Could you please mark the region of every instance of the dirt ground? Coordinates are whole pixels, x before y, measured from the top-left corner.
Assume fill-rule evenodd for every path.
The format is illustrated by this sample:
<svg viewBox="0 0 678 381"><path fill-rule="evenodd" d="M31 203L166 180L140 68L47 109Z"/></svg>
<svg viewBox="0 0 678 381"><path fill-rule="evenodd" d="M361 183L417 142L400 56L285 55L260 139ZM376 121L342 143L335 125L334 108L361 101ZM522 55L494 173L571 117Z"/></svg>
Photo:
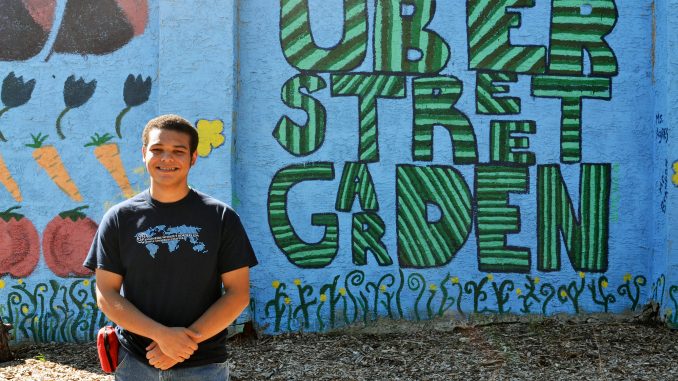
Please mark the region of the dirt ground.
<svg viewBox="0 0 678 381"><path fill-rule="evenodd" d="M615 317L607 316L564 316L547 318L524 316L488 316L462 320L443 319L425 322L384 321L323 334L298 333L275 336L238 335L229 341L231 380L529 380L533 379L566 380L678 380L678 332L661 325L634 317ZM24 344L13 347L18 360L0 364L0 380L103 380L112 381L113 377L100 372L93 343L79 344Z"/></svg>

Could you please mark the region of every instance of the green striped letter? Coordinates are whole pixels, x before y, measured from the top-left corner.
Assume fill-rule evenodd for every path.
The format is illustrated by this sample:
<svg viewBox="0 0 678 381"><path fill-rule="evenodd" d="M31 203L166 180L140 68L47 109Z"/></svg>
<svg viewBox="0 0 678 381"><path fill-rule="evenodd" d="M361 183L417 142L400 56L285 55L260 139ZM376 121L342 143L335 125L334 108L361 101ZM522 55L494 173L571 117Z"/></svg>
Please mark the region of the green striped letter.
<svg viewBox="0 0 678 381"><path fill-rule="evenodd" d="M520 215L519 208L508 204L508 193L519 193L523 194L528 192L529 175L527 167L514 167L483 165L477 165L476 170L476 185L477 213L476 224L479 267L479 271L490 272L512 272L525 273L530 271L530 248L507 246L506 234L520 232Z"/></svg>
<svg viewBox="0 0 678 381"><path fill-rule="evenodd" d="M581 164L579 218L575 212L569 194L558 165L538 165L537 189L538 193L538 270L543 271L559 271L561 266L560 255L561 244L558 231L562 232L570 262L576 271L607 272L608 260L609 208L611 183L611 164Z"/></svg>
<svg viewBox="0 0 678 381"><path fill-rule="evenodd" d="M561 132L561 163L575 163L581 161L581 120L582 98L611 100L611 80L606 78L556 76L534 76L531 83L531 92L533 96L537 97L562 99Z"/></svg>
<svg viewBox="0 0 678 381"><path fill-rule="evenodd" d="M397 244L400 267L413 268L426 268L442 266L451 261L467 240L472 227L472 201L470 191L461 173L449 166L435 166L421 167L410 165L398 165L396 182L397 200ZM438 206L441 212L440 220L430 223L426 203L432 203Z"/></svg>
<svg viewBox="0 0 678 381"><path fill-rule="evenodd" d="M510 44L509 35L510 29L520 27L521 23L520 14L515 12L507 12L505 8L528 8L534 6L534 0L467 0L467 15L469 58L469 68L518 73L540 74L545 72L545 64L546 48L542 46L515 46Z"/></svg>
<svg viewBox="0 0 678 381"><path fill-rule="evenodd" d="M454 164L472 164L478 161L476 138L471 122L464 113L453 107L461 96L463 89L463 83L454 76L439 76L435 77L414 79L414 101L413 160L431 161L433 148L433 132L435 126L441 126L449 131L454 148L453 159Z"/></svg>
<svg viewBox="0 0 678 381"><path fill-rule="evenodd" d="M352 249L353 263L357 265L367 265L367 250L371 251L375 257L379 266L387 266L393 263L382 240L385 230L385 224L378 214L371 212L362 212L353 215L352 240Z"/></svg>
<svg viewBox="0 0 678 381"><path fill-rule="evenodd" d="M352 208L356 194L358 196L362 210L369 211L377 211L379 208L377 197L372 179L366 163L361 163L347 162L344 167L336 202L336 211L350 212Z"/></svg>
<svg viewBox="0 0 678 381"><path fill-rule="evenodd" d="M338 45L328 49L317 47L311 32L308 0L281 0L280 39L283 52L289 64L302 71L318 71L322 72L337 71L349 71L359 66L365 58L367 47L367 13L366 0L344 0L344 14L343 35Z"/></svg>
<svg viewBox="0 0 678 381"><path fill-rule="evenodd" d="M282 100L287 106L304 110L308 113L307 123L303 126L296 123L287 116L281 118L273 132L274 138L291 154L297 156L304 156L315 152L323 143L325 134L326 118L326 111L323 105L316 99L301 92L302 87L310 93L326 88L326 82L319 76L307 75L298 75L285 82L281 92Z"/></svg>
<svg viewBox="0 0 678 381"><path fill-rule="evenodd" d="M404 77L368 74L333 74L331 78L332 96L357 96L359 100L359 160L366 162L379 162L377 118L377 98L405 98L405 82Z"/></svg>
<svg viewBox="0 0 678 381"><path fill-rule="evenodd" d="M374 71L383 72L417 74L426 74L437 73L445 67L450 57L450 49L448 44L436 33L426 28L433 18L435 11L435 0L377 0L376 7L374 42Z"/></svg>
<svg viewBox="0 0 678 381"><path fill-rule="evenodd" d="M552 0L552 13L549 55L549 73L572 75L583 75L583 59L584 49L588 52L590 59L592 76L611 77L617 75L618 71L617 61L613 51L603 38L613 30L617 20L617 10L614 0Z"/></svg>
<svg viewBox="0 0 678 381"><path fill-rule="evenodd" d="M521 113L521 102L520 98L514 97L495 97L496 94L506 94L510 88L506 85L496 85L495 82L516 82L518 78L516 74L506 73L477 72L476 89L476 113L483 115L516 115Z"/></svg>
<svg viewBox="0 0 678 381"><path fill-rule="evenodd" d="M311 219L312 225L325 227L325 233L320 242L312 244L307 243L299 238L293 228L287 212L287 199L288 193L293 186L303 181L314 180L334 180L334 171L333 164L328 162L319 162L288 166L278 171L273 178L270 187L268 197L268 215L269 223L275 243L293 264L303 268L319 268L327 266L336 256L338 249L338 218L334 213L313 214Z"/></svg>
<svg viewBox="0 0 678 381"><path fill-rule="evenodd" d="M527 152L513 151L516 149L525 149L529 148L529 139L526 137L513 137L512 133L525 133L534 134L536 131L536 123L533 121L491 121L490 126L490 161L493 163L512 163L531 166L537 162L533 152Z"/></svg>

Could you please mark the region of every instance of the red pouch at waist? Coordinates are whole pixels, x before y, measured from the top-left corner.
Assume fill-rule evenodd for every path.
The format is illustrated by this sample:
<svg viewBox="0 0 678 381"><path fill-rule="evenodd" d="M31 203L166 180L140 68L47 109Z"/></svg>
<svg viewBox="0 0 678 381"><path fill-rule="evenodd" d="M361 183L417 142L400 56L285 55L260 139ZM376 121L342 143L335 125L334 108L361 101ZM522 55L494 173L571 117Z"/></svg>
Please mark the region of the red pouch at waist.
<svg viewBox="0 0 678 381"><path fill-rule="evenodd" d="M98 331L97 340L97 350L102 369L105 373L114 373L117 366L119 342L113 326L104 326Z"/></svg>

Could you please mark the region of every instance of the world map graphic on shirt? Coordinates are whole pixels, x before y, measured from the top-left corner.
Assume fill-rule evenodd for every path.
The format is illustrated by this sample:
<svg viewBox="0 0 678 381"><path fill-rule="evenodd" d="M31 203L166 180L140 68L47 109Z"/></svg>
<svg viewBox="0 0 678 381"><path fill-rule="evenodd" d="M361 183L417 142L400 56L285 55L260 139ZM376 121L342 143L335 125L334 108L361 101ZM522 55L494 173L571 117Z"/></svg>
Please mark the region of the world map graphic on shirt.
<svg viewBox="0 0 678 381"><path fill-rule="evenodd" d="M181 241L186 242L191 245L193 250L198 253L208 253L205 244L199 240L199 233L202 228L184 225L174 227L163 225L159 225L138 233L135 236L137 242L144 245L151 257L155 258L161 244L166 245L170 253L175 253Z"/></svg>

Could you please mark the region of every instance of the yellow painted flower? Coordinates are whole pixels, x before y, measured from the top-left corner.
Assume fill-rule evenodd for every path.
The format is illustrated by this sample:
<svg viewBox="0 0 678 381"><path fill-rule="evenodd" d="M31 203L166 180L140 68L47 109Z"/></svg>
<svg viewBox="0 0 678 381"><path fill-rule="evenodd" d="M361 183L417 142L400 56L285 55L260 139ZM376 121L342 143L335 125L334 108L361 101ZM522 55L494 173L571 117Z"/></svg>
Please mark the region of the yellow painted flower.
<svg viewBox="0 0 678 381"><path fill-rule="evenodd" d="M39 320L38 316L35 316L33 320L37 323Z"/></svg>
<svg viewBox="0 0 678 381"><path fill-rule="evenodd" d="M0 289L3 289L5 287L5 283L4 280L0 279Z"/></svg>
<svg viewBox="0 0 678 381"><path fill-rule="evenodd" d="M302 285L301 284L301 280L299 279L294 279L293 283L298 286Z"/></svg>
<svg viewBox="0 0 678 381"><path fill-rule="evenodd" d="M40 286L39 289L39 291L44 292L48 289L44 286Z"/></svg>
<svg viewBox="0 0 678 381"><path fill-rule="evenodd" d="M86 278L83 282L84 287L85 286L89 286L90 285L90 281L87 279Z"/></svg>
<svg viewBox="0 0 678 381"><path fill-rule="evenodd" d="M280 282L278 280L274 280L272 283L272 287L275 289L278 289L280 285Z"/></svg>
<svg viewBox="0 0 678 381"><path fill-rule="evenodd" d="M340 295L342 295L342 296L346 294L346 289L344 288L340 288L339 291Z"/></svg>
<svg viewBox="0 0 678 381"><path fill-rule="evenodd" d="M579 272L579 277L583 279L585 278L585 273L583 272Z"/></svg>
<svg viewBox="0 0 678 381"><path fill-rule="evenodd" d="M515 292L516 292L517 295L522 295L522 290L519 288L517 288Z"/></svg>
<svg viewBox="0 0 678 381"><path fill-rule="evenodd" d="M202 119L197 122L197 127L199 138L199 143L197 149L198 155L202 157L208 156L213 148L216 148L220 146L224 143L225 139L222 133L224 128L224 123L220 120L206 120Z"/></svg>
<svg viewBox="0 0 678 381"><path fill-rule="evenodd" d="M455 277L451 278L451 283L453 284L457 284L459 283L459 279L458 277Z"/></svg>
<svg viewBox="0 0 678 381"><path fill-rule="evenodd" d="M17 282L20 286L21 285L24 283L24 280L22 279L18 279Z"/></svg>
<svg viewBox="0 0 678 381"><path fill-rule="evenodd" d="M321 302L325 302L327 299L327 295L325 294L321 294L320 296L320 300Z"/></svg>
<svg viewBox="0 0 678 381"><path fill-rule="evenodd" d="M486 276L489 281L493 281L494 279L493 275L491 274L487 274Z"/></svg>
<svg viewBox="0 0 678 381"><path fill-rule="evenodd" d="M429 287L429 288L431 291L435 291L437 290L437 286L435 284L431 284Z"/></svg>
<svg viewBox="0 0 678 381"><path fill-rule="evenodd" d="M561 294L560 292L561 297L566 298L567 298L567 294L565 290L561 290Z"/></svg>
<svg viewBox="0 0 678 381"><path fill-rule="evenodd" d="M284 299L284 303L288 305L291 303L291 298L287 297Z"/></svg>
<svg viewBox="0 0 678 381"><path fill-rule="evenodd" d="M607 281L603 281L602 280L601 285L603 288L607 288L608 287L608 283Z"/></svg>
<svg viewBox="0 0 678 381"><path fill-rule="evenodd" d="M380 285L380 290L381 292L385 292L387 289L388 288L384 285L382 285L381 287Z"/></svg>
<svg viewBox="0 0 678 381"><path fill-rule="evenodd" d="M625 274L623 279L625 282L630 281L631 281L632 277L633 276L629 273L628 273L626 274Z"/></svg>
<svg viewBox="0 0 678 381"><path fill-rule="evenodd" d="M534 283L537 284L540 282L540 278L539 277L535 277L534 279Z"/></svg>
<svg viewBox="0 0 678 381"><path fill-rule="evenodd" d="M672 176L672 181L674 185L678 186L678 161L675 161L672 166L674 173Z"/></svg>
<svg viewBox="0 0 678 381"><path fill-rule="evenodd" d="M23 306L21 309L24 314L27 314L29 310L27 306Z"/></svg>

